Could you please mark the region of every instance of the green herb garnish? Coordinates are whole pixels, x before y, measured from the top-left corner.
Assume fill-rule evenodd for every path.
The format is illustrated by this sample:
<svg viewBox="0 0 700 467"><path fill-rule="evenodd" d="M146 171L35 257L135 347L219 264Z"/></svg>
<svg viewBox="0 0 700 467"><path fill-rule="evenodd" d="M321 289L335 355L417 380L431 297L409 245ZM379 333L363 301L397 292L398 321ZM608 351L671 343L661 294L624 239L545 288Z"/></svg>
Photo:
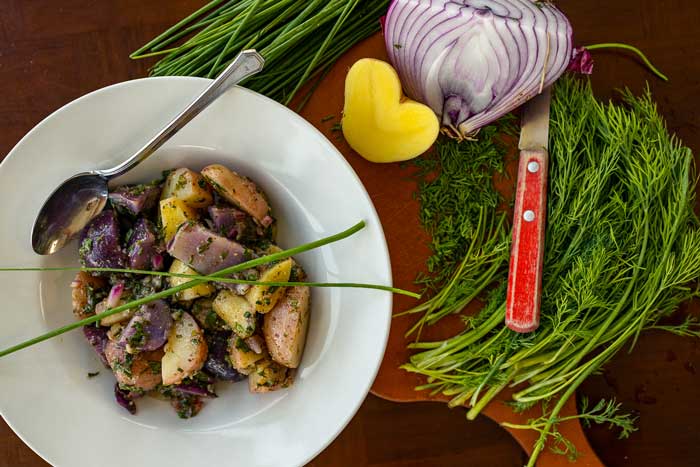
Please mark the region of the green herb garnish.
<svg viewBox="0 0 700 467"><path fill-rule="evenodd" d="M564 76L554 86L550 130L550 170L545 261L540 328L531 334L517 334L504 327L504 305L510 230L495 198L489 167L500 167L504 156L495 142L485 142L489 129L479 135L480 150L492 153L493 162L482 163L481 176L472 179L471 142L454 148L450 142L439 142L434 167L438 179L423 181L419 189L422 221L433 237L433 255L428 264L432 274L420 279L435 296L409 312L423 313L414 332L448 314L458 312L478 297L485 305L475 316L464 316L465 330L444 341L419 341L409 346L416 351L402 368L429 378L427 383L417 388L451 396L450 406L469 404L468 419L474 419L505 387L518 387L511 397L519 410L552 399L541 417L517 428L534 429L540 434L529 464L534 465L547 440L553 436L561 452L571 452L556 429L564 404L587 377L597 371L620 349L633 347L641 330L662 329L679 334L700 336L697 323L690 318L680 325L658 323L676 311L680 304L697 295L689 284L700 279L700 227L694 211L695 177L692 152L669 133L648 91L639 97L623 91L623 103L604 103L595 99L589 81ZM581 419L621 426L623 435L632 431L630 416L619 413L617 404L606 402L582 410ZM474 190L481 191L473 200L455 200ZM451 185L450 200L439 199Z"/></svg>

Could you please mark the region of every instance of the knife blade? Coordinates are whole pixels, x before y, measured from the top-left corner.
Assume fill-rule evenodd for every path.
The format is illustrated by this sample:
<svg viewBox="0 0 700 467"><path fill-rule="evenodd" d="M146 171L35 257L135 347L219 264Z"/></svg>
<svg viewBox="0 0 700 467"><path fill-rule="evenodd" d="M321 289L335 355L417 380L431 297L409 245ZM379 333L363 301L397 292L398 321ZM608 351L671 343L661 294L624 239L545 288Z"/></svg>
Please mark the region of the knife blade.
<svg viewBox="0 0 700 467"><path fill-rule="evenodd" d="M518 148L521 150L531 150L548 149L549 120L550 116L551 88L544 88L542 93L536 96L525 104L521 119L521 130Z"/></svg>
<svg viewBox="0 0 700 467"><path fill-rule="evenodd" d="M524 105L521 119L520 152L514 211L513 231L506 303L506 325L515 332L525 333L534 331L539 325L545 232L548 161L548 143L551 90L547 87L544 91Z"/></svg>

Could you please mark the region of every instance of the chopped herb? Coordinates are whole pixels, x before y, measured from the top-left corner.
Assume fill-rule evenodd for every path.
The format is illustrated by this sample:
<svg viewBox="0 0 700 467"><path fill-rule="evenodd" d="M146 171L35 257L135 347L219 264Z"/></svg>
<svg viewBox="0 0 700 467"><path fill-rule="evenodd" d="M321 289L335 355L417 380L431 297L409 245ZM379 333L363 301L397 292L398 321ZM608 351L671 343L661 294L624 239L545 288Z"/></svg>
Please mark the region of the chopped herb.
<svg viewBox="0 0 700 467"><path fill-rule="evenodd" d="M83 259L91 253L93 246L93 238L89 237L86 237L83 241L79 249L79 254L81 259Z"/></svg>
<svg viewBox="0 0 700 467"><path fill-rule="evenodd" d="M326 122L335 118L335 116L333 115L328 115L322 118L321 117L321 122Z"/></svg>
<svg viewBox="0 0 700 467"><path fill-rule="evenodd" d="M186 187L187 185L187 178L184 172L182 174L178 176L178 179L174 187L175 191L179 191Z"/></svg>
<svg viewBox="0 0 700 467"><path fill-rule="evenodd" d="M100 373L100 371L95 371L97 372L88 372L87 375L88 378L93 378L99 375Z"/></svg>
<svg viewBox="0 0 700 467"><path fill-rule="evenodd" d="M206 241L198 246L196 251L200 254L202 254L207 251L210 247L213 241L213 237L208 237Z"/></svg>
<svg viewBox="0 0 700 467"><path fill-rule="evenodd" d="M160 374L162 369L161 363L160 361L156 361L148 360L148 365L150 369L153 374Z"/></svg>
<svg viewBox="0 0 700 467"><path fill-rule="evenodd" d="M250 347L246 344L244 340L240 338L236 338L235 344L234 344L236 349L246 352L250 352L251 351Z"/></svg>

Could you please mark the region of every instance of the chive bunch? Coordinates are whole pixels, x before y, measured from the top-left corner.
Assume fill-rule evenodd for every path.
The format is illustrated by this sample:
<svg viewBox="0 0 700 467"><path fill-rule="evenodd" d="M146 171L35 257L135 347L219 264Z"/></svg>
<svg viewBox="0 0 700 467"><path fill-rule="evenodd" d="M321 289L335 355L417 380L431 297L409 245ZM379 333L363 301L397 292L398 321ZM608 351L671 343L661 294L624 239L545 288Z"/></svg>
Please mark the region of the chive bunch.
<svg viewBox="0 0 700 467"><path fill-rule="evenodd" d="M152 76L181 75L213 78L219 74L241 50L255 48L266 60L265 70L245 82L245 86L287 105L305 83L315 77L320 78L341 55L356 43L379 30L379 19L386 11L389 0L213 0L176 24L131 54L131 58L162 57L151 69Z"/></svg>

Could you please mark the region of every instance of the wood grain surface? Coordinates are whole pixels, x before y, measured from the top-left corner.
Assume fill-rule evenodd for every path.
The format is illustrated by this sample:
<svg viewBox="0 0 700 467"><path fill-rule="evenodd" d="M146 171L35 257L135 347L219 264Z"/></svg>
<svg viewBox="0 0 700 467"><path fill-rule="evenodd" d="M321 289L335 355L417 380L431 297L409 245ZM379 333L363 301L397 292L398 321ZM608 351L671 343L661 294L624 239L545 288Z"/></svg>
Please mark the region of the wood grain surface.
<svg viewBox="0 0 700 467"><path fill-rule="evenodd" d="M205 0L0 0L0 157L4 157L19 139L45 116L71 100L103 86L146 75L148 63L129 61L128 53L199 6ZM608 466L700 466L700 409L697 402L700 391L700 342L660 333L645 333L631 354L621 353L609 364L602 375L591 377L580 392L592 398L616 396L626 409L638 412L640 431L619 442L612 431L597 427L585 430L589 440L601 460ZM596 51L595 88L600 97L614 96L614 88L625 86L641 92L647 80L669 125L696 153L700 153L700 117L697 109L700 102L700 7L695 0L561 0L557 2L573 22L576 44L617 41L634 44L645 50L672 81L663 84L646 73L637 61L622 55ZM522 466L526 456L517 443L498 425L484 417L467 423L464 409L449 410L441 403L400 404L369 396L354 419L332 445L310 464L316 466L370 465L375 466ZM416 225L417 207L410 196L414 188L398 165L373 165L346 151L348 158L368 189L383 222L394 263L395 284L408 287L419 268L414 259L428 253L425 248L413 251L410 263L401 263L401 252L408 245L422 245L426 238ZM42 466L47 465L17 438L5 423L0 421L0 467ZM325 82L314 100L326 102L325 115L338 114L342 81L342 69ZM378 381L394 378L404 355L387 354ZM331 122L310 121L330 134ZM400 309L411 303L399 297L396 307Z"/></svg>

